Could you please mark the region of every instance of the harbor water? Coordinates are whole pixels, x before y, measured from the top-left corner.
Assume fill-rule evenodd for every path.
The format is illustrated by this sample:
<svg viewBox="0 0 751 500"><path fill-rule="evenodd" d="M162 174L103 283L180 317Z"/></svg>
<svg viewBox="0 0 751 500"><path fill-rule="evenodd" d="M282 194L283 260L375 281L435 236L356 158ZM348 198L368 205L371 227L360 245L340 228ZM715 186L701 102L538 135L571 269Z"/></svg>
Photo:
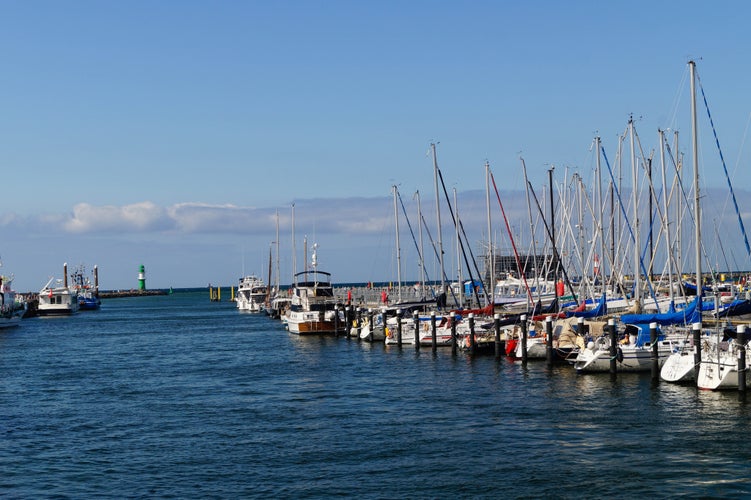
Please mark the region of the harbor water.
<svg viewBox="0 0 751 500"><path fill-rule="evenodd" d="M749 419L751 404L741 401L736 392L715 393L684 386L651 383L650 375L577 375L569 365L547 369L544 362L527 364L486 356L452 355L450 349L399 347L330 336L299 337L288 334L281 323L258 314L239 313L231 302L209 302L206 291L105 300L100 310L64 318L27 318L20 327L0 333L0 495L11 498L309 498L334 497L381 498L603 498L708 497L735 498L751 496Z"/></svg>

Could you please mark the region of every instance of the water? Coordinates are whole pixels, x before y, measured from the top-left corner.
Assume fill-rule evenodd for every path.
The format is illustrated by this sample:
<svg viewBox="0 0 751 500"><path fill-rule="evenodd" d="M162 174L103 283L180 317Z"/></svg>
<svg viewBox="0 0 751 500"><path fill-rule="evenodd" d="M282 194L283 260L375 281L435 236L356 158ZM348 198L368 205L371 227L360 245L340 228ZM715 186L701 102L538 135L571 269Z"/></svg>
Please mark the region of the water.
<svg viewBox="0 0 751 500"><path fill-rule="evenodd" d="M106 300L101 310L64 318L32 318L16 329L0 332L0 495L15 498L153 497L166 498L313 498L339 496L366 498L458 498L747 497L751 494L748 404L739 402L736 393L711 393L665 383L653 388L649 375L623 375L612 383L608 375L578 375L567 365L548 371L543 363L522 364L486 356L451 355L450 349L433 352L330 337L296 337L265 316L239 313L230 302L213 303L204 292Z"/></svg>

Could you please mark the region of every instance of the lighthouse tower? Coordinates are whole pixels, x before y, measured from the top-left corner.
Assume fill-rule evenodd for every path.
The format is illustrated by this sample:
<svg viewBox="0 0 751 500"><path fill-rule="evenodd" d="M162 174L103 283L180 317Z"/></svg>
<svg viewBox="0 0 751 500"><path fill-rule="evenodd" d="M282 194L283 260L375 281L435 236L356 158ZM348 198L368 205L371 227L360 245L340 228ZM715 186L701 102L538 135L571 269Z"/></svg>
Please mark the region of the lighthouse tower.
<svg viewBox="0 0 751 500"><path fill-rule="evenodd" d="M145 277L145 269L144 265L140 265L138 277L138 286L139 290L143 291L146 290Z"/></svg>

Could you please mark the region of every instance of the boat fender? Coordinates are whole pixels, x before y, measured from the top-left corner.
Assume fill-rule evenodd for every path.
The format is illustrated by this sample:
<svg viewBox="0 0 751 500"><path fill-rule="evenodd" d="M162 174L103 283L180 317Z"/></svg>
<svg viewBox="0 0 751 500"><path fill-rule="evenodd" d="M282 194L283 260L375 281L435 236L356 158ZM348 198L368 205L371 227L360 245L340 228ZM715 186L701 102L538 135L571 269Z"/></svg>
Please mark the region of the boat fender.
<svg viewBox="0 0 751 500"><path fill-rule="evenodd" d="M424 331L428 331L429 329L429 324L427 322L423 322L423 329Z"/></svg>
<svg viewBox="0 0 751 500"><path fill-rule="evenodd" d="M616 358L618 362L622 363L624 359L624 357L622 349L619 346L617 349Z"/></svg>

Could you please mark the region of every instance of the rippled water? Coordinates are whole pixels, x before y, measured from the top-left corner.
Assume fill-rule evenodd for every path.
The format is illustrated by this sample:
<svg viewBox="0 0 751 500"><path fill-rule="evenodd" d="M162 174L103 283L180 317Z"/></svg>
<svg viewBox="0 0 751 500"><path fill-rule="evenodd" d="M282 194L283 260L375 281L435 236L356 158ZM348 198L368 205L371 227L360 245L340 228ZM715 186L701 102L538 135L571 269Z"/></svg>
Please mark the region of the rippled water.
<svg viewBox="0 0 751 500"><path fill-rule="evenodd" d="M166 296L107 300L99 312L82 312L71 318L29 318L18 328L0 333L0 494L12 497L155 497L200 498L353 496L363 498L425 497L554 498L653 497L747 497L751 495L749 431L749 406L734 393L713 393L669 384L652 385L649 375L622 375L613 382L608 375L577 375L570 366L546 368L544 363L520 363L441 350L388 347L343 338L291 336L279 323L261 315L241 314L229 302L210 303L205 292Z"/></svg>

